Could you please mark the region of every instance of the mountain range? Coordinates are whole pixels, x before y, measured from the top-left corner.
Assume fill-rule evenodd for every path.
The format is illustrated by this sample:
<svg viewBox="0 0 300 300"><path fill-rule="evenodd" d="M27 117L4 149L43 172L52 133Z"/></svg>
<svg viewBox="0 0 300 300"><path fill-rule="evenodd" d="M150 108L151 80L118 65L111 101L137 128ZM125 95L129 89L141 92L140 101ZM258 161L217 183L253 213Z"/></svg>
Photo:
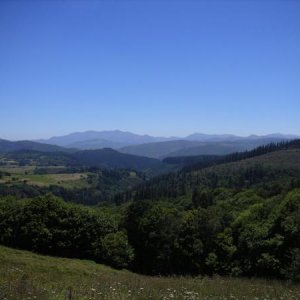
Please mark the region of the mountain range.
<svg viewBox="0 0 300 300"><path fill-rule="evenodd" d="M133 145L148 143L165 141L172 140L177 138L154 137L149 135L140 135L128 132L117 130L111 131L93 131L77 132L71 133L67 135L61 136L55 136L48 139L41 139L36 141L38 142L72 148L76 148L85 150L106 148L119 149L126 146Z"/></svg>
<svg viewBox="0 0 300 300"><path fill-rule="evenodd" d="M160 159L163 159L167 157L186 156L209 155L223 155L235 152L240 152L253 149L259 146L264 145L271 143L277 143L287 139L277 138L272 138L243 139L239 139L232 141L204 141L206 142L198 141L179 140L163 142L145 144L128 146L120 149L118 151L129 154L143 156Z"/></svg>
<svg viewBox="0 0 300 300"><path fill-rule="evenodd" d="M156 159L162 160L168 157L195 156L200 155L225 155L230 153L251 150L259 146L274 142L276 143L285 140L295 139L298 136L290 135L274 134L263 136L252 135L247 137L226 134L222 135L213 135L197 133L182 138L176 137L156 137L148 135L140 135L132 133L115 130L116 131L92 131L73 133L65 136L53 137L49 139L34 141L16 141L14 142L0 139L0 153L6 153L25 150L43 152L56 152L73 154L79 160L86 164L93 164L106 167L112 167L144 169L151 165L155 167L159 165L159 161ZM148 158L155 159L150 161ZM116 166L114 161L117 161Z"/></svg>
<svg viewBox="0 0 300 300"><path fill-rule="evenodd" d="M158 137L147 135L140 135L129 132L116 130L112 131L95 131L77 132L62 136L56 136L49 139L42 139L37 142L69 148L76 148L82 150L91 150L107 148L111 148L123 153L161 159L169 156L202 155L208 154L221 155L227 154L233 152L250 150L258 146L272 142L279 142L283 140L291 140L299 137L295 135L286 135L278 133L260 136L256 135L252 135L245 137L229 134L210 134L196 133L183 137Z"/></svg>
<svg viewBox="0 0 300 300"><path fill-rule="evenodd" d="M71 148L75 148L87 150L88 149L95 149L108 148L119 149L127 146L161 142L180 140L204 142L217 142L245 140L270 139L293 139L300 136L294 135L286 135L278 133L260 136L256 135L252 135L245 137L229 134L210 134L196 133L183 137L158 137L147 135L141 135L125 131L115 130L110 131L94 131L76 132L61 136L55 136L48 139L42 139L36 140L37 142Z"/></svg>

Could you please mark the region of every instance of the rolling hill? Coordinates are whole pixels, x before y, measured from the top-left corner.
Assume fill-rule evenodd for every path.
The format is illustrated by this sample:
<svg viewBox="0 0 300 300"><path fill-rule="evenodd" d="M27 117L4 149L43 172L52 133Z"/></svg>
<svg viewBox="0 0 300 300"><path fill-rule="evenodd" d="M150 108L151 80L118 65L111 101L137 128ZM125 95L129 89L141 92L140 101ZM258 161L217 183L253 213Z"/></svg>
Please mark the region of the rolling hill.
<svg viewBox="0 0 300 300"><path fill-rule="evenodd" d="M171 169L173 169L159 160L151 158L133 155L121 153L115 150L108 148L96 150L85 150L68 153L56 151L52 152L46 152L31 150L17 150L10 152L0 154L0 161L3 165L7 161L14 162L20 165L45 166L78 166L76 167L84 166L111 169L133 169L138 171L151 170L156 170L155 172ZM56 146L49 146L52 147L56 148Z"/></svg>
<svg viewBox="0 0 300 300"><path fill-rule="evenodd" d="M187 150L187 149L191 149L198 146L203 145L203 142L194 141L178 140L173 140L175 141L170 141L150 143L138 145L133 145L121 148L119 151L124 153L149 157L160 159L170 155L170 153Z"/></svg>
<svg viewBox="0 0 300 300"><path fill-rule="evenodd" d="M228 187L234 187L240 189L249 185L262 185L265 183L270 184L274 182L280 185L284 185L289 181L294 180L300 183L300 140L294 140L289 142L268 145L259 147L249 151L221 156L215 156L211 155L207 156L191 157L178 157L165 159L164 161L170 163L183 164L184 166L180 171L156 177L138 187L132 194L138 193L138 197L143 198L151 197L155 198L168 197L176 197L179 195L186 195L192 192L194 187L198 185L208 186L211 188L215 188L223 186Z"/></svg>
<svg viewBox="0 0 300 300"><path fill-rule="evenodd" d="M298 245L299 228L300 166L300 140L266 145L245 153L234 153L210 166L197 165L147 180L112 196L116 205L92 208L85 208L66 203L50 194L30 199L25 202L20 199L3 198L1 203L1 244L34 251L46 254L90 259L116 267L126 267L130 270L150 275L206 275L213 274L226 275L275 277L290 280L299 280L299 256L290 256ZM95 164L99 159L98 150L78 151L79 158L85 165ZM116 150L104 149L108 156L107 162L116 155L116 159L124 158L129 159L128 155L120 156ZM279 262L274 266L270 257ZM36 229L35 219L41 220ZM48 232L42 236L40 232Z"/></svg>
<svg viewBox="0 0 300 300"><path fill-rule="evenodd" d="M115 150L108 148L97 150L85 150L76 152L72 155L76 160L82 164L87 165L108 168L128 168L138 170L145 170L147 169L163 167L165 165L161 161L151 158L133 155L121 153Z"/></svg>
<svg viewBox="0 0 300 300"><path fill-rule="evenodd" d="M67 149L59 146L40 143L39 142L27 141L10 141L2 139L0 139L0 153L12 152L16 151L25 150L30 150L44 152L70 152L75 151L72 149Z"/></svg>
<svg viewBox="0 0 300 300"><path fill-rule="evenodd" d="M160 159L163 159L167 157L185 156L208 155L222 155L229 154L235 152L240 152L253 149L259 146L267 144L274 142L276 143L282 141L282 139L273 137L273 138L239 139L234 141L228 141L214 142L210 141L206 142L201 141L197 141L179 140L146 144L140 145L136 145L125 147L119 150L122 152L135 155L139 155L149 157Z"/></svg>

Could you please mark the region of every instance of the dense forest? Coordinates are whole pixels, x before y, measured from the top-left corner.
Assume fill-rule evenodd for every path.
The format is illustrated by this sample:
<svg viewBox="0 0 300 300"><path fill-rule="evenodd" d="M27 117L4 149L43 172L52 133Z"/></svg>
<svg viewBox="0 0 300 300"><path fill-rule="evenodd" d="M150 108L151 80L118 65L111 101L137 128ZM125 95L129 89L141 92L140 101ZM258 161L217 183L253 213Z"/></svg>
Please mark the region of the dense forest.
<svg viewBox="0 0 300 300"><path fill-rule="evenodd" d="M86 206L97 202L83 203L68 189L69 195L61 194L50 187L33 187L27 184L19 185L19 192L7 193L18 188L14 185L2 188L0 204L0 244L57 256L87 258L118 268L126 268L143 274L160 275L178 274L183 275L215 274L237 276L274 277L300 281L300 145L299 140L287 143L271 144L251 151L219 157L208 157L207 165L202 161L184 165L181 170L151 178L147 178L140 174L140 181L126 189L127 183L121 190L105 193L96 206ZM91 179L98 183L92 189L100 191L105 186L118 186L118 181L131 171L107 171L102 174L102 187L99 182L100 169L96 168ZM31 189L37 193L25 193L26 188ZM112 181L105 182L109 177Z"/></svg>

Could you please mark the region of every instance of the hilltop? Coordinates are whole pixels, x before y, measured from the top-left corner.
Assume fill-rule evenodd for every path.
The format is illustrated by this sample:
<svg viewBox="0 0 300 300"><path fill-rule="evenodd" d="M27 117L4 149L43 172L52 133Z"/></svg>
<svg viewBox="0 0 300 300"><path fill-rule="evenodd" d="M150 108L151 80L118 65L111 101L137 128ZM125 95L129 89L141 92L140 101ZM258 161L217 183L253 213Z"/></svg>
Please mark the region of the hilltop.
<svg viewBox="0 0 300 300"><path fill-rule="evenodd" d="M66 149L66 148L55 145L45 144L37 142L29 141L11 141L0 139L0 153L17 152L15 151L28 150L44 152L72 152L72 149Z"/></svg>

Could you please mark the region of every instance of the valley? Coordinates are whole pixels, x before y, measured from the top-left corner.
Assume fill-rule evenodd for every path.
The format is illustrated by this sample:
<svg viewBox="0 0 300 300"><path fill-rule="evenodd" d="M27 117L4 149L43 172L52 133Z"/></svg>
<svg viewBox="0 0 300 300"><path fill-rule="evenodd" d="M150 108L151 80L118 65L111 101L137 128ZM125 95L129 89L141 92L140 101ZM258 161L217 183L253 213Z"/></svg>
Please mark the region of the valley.
<svg viewBox="0 0 300 300"><path fill-rule="evenodd" d="M239 277L264 277L298 281L300 263L298 259L299 239L298 225L300 180L300 144L298 140L263 145L249 151L218 155L171 157L161 161L154 159L120 153L111 149L76 151L72 153L23 150L2 153L0 171L0 244L50 255L88 259L117 268L126 268L139 274L171 276L175 275L198 276L217 275Z"/></svg>

